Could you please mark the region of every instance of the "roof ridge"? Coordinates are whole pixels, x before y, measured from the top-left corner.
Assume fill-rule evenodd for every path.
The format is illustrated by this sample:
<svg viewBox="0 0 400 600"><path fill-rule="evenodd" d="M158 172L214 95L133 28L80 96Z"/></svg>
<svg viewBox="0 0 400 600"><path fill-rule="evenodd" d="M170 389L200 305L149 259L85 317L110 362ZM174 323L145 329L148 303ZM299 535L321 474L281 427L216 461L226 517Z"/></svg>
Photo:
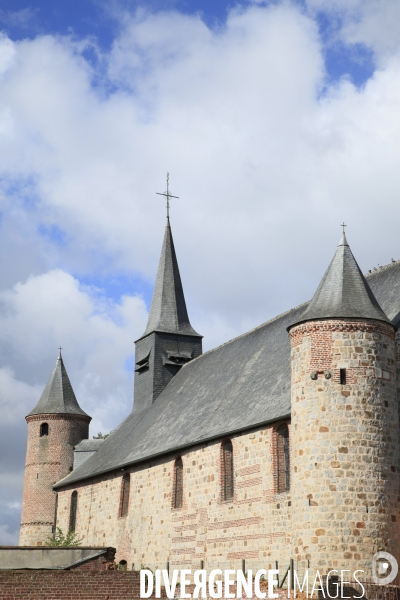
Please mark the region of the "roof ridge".
<svg viewBox="0 0 400 600"><path fill-rule="evenodd" d="M311 301L307 301L300 304L293 308L289 309L266 321L245 332L240 334L233 338L215 347L208 350L184 365L182 366L181 370L197 361L203 357L228 345L243 337L244 337L270 324L287 315L292 312L296 311L302 307L307 305Z"/></svg>
<svg viewBox="0 0 400 600"><path fill-rule="evenodd" d="M397 264L400 263L400 259L397 259L385 265L380 265L377 267L375 267L367 272L368 273L364 273L364 277L369 277L383 270L385 270L389 269L393 267Z"/></svg>

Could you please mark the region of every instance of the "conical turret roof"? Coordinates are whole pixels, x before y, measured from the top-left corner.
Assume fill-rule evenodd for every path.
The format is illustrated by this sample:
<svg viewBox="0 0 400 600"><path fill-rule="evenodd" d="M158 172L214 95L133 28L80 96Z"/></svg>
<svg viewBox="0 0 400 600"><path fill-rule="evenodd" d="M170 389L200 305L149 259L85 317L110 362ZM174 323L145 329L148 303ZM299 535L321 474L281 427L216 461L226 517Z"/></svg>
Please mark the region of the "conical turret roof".
<svg viewBox="0 0 400 600"><path fill-rule="evenodd" d="M202 337L192 327L189 320L178 264L174 246L170 223L168 217L167 221L159 265L157 273L150 312L146 330L142 337L146 336L153 332L163 332Z"/></svg>
<svg viewBox="0 0 400 600"><path fill-rule="evenodd" d="M38 403L28 416L39 414L73 414L85 416L90 418L80 407L76 399L73 389L66 371L60 351L57 361Z"/></svg>
<svg viewBox="0 0 400 600"><path fill-rule="evenodd" d="M343 234L340 243L332 260L318 288L304 313L300 315L297 321L290 326L306 321L331 318L351 318L372 319L391 323L381 308L360 269L350 249L344 233Z"/></svg>

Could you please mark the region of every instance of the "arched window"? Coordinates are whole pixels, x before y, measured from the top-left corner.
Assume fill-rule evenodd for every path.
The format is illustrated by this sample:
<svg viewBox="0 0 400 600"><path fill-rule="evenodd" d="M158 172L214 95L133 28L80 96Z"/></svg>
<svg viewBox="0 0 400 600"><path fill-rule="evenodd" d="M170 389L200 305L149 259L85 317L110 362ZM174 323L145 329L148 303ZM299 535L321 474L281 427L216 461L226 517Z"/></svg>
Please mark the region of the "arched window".
<svg viewBox="0 0 400 600"><path fill-rule="evenodd" d="M47 436L48 436L49 428L48 424L46 423L42 423L40 426L40 437Z"/></svg>
<svg viewBox="0 0 400 600"><path fill-rule="evenodd" d="M122 481L121 489L120 510L120 517L123 517L127 516L129 507L130 483L130 474L128 473L123 476Z"/></svg>
<svg viewBox="0 0 400 600"><path fill-rule="evenodd" d="M74 491L71 495L70 513L69 526L69 530L73 532L75 531L76 525L77 508L78 498L78 492Z"/></svg>
<svg viewBox="0 0 400 600"><path fill-rule="evenodd" d="M276 447L277 469L277 492L279 493L287 491L290 489L290 458L289 435L288 425L284 424L277 429L276 436Z"/></svg>
<svg viewBox="0 0 400 600"><path fill-rule="evenodd" d="M180 457L176 459L174 467L173 495L173 508L182 508L183 502L183 463Z"/></svg>
<svg viewBox="0 0 400 600"><path fill-rule="evenodd" d="M125 560L121 560L118 565L118 570L123 571L127 571L127 561Z"/></svg>
<svg viewBox="0 0 400 600"><path fill-rule="evenodd" d="M222 454L222 500L229 500L233 499L234 495L234 483L233 460L233 450L232 441L228 440L223 443L221 448Z"/></svg>

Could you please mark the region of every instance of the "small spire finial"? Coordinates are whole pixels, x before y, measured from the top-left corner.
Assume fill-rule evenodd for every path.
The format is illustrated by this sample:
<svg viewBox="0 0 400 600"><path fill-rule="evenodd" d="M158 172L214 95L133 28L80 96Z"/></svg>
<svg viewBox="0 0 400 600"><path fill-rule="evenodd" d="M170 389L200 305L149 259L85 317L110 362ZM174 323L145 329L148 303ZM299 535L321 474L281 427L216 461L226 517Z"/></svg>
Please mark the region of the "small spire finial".
<svg viewBox="0 0 400 600"><path fill-rule="evenodd" d="M61 346L57 349L59 350L59 354L58 359L61 359L62 357L62 356L61 352L63 348Z"/></svg>
<svg viewBox="0 0 400 600"><path fill-rule="evenodd" d="M167 184L167 188L165 192L163 193L155 193L158 195L163 195L167 200L166 209L167 207L167 218L169 221L169 214L170 202L170 198L178 198L179 200L179 197L171 195L169 191L169 172L167 172L167 178L166 176Z"/></svg>
<svg viewBox="0 0 400 600"><path fill-rule="evenodd" d="M340 225L342 228L342 234L339 246L348 246L348 244L345 233L345 227L347 227L347 226L344 222Z"/></svg>

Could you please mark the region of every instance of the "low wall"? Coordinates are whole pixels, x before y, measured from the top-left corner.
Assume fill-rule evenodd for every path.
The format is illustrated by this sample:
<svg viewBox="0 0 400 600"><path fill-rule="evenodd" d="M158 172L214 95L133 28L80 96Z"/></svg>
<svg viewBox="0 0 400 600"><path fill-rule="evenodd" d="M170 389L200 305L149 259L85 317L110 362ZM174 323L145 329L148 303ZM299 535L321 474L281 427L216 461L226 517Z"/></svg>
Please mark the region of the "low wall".
<svg viewBox="0 0 400 600"><path fill-rule="evenodd" d="M140 595L139 572L67 570L62 571L0 571L0 599L15 600L20 600L27 597L31 600L119 600L128 600L139 599Z"/></svg>
<svg viewBox="0 0 400 600"><path fill-rule="evenodd" d="M80 565L86 565L87 568L105 570L109 564L113 564L116 548L92 547L17 547L6 547L4 546L0 548L0 570L33 569L63 569L76 568Z"/></svg>

